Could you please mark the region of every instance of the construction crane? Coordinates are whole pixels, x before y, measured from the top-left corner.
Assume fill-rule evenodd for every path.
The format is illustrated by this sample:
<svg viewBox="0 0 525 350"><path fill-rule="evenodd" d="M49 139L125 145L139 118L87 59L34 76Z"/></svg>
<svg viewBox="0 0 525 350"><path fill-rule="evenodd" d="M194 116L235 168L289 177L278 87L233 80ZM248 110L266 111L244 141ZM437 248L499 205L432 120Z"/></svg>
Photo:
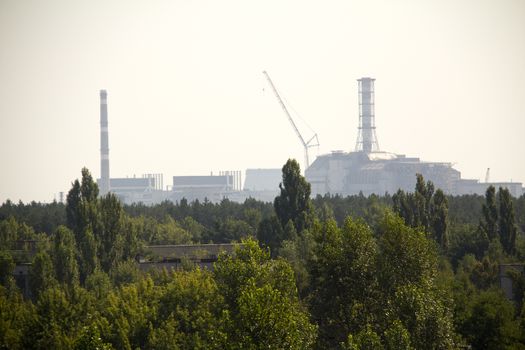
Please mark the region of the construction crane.
<svg viewBox="0 0 525 350"><path fill-rule="evenodd" d="M304 149L305 159L305 171L309 166L309 155L308 150L310 147L314 147L319 146L318 135L315 133L307 142L303 137L299 131L294 121L285 104L281 98L279 94L270 77L266 71L263 71L263 75L264 74L276 97L292 126L302 145Z"/></svg>

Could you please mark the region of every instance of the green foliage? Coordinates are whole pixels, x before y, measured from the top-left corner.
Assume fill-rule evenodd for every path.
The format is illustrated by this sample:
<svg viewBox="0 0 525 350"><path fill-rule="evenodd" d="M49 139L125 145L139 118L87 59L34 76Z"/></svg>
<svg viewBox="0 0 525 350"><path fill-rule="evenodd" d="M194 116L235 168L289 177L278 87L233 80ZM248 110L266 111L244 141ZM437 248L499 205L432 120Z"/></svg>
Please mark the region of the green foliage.
<svg viewBox="0 0 525 350"><path fill-rule="evenodd" d="M480 226L487 236L490 241L498 237L498 231L499 233L498 224L498 212L496 200L496 194L494 186L489 186L486 191L485 202L482 207L482 211L483 217L482 221L480 222Z"/></svg>
<svg viewBox="0 0 525 350"><path fill-rule="evenodd" d="M172 279L166 287L160 299L158 315L160 319L166 320L161 323L161 334L166 334L167 338L163 341L157 334L152 341L155 346L160 346L159 342L164 342L163 347L168 348L169 344L172 348L195 349L208 349L216 347L225 336L222 330L223 326L221 319L224 306L222 297L215 281L209 272L198 269L191 272L181 272L172 275Z"/></svg>
<svg viewBox="0 0 525 350"><path fill-rule="evenodd" d="M97 268L92 274L88 276L85 282L85 287L97 300L102 301L106 299L108 295L112 288L111 280L107 273ZM122 278L118 278L119 282Z"/></svg>
<svg viewBox="0 0 525 350"><path fill-rule="evenodd" d="M499 210L499 218L498 223L500 238L501 243L504 249L507 254L511 255L515 254L516 248L516 243L517 229L515 221L515 216L513 204L508 188L500 188L498 192Z"/></svg>
<svg viewBox="0 0 525 350"><path fill-rule="evenodd" d="M59 287L52 287L41 292L36 306L37 319L32 330L33 335L32 337L36 348L57 349L71 348L75 337L77 322L77 318L74 312L75 309L69 300L64 290Z"/></svg>
<svg viewBox="0 0 525 350"><path fill-rule="evenodd" d="M298 233L312 226L313 220L313 208L310 200L311 186L300 173L300 167L296 160L289 159L282 169L282 183L279 185L280 189L280 195L275 198L274 205L275 212L283 228L287 225L289 221L292 221Z"/></svg>
<svg viewBox="0 0 525 350"><path fill-rule="evenodd" d="M483 291L473 297L469 302L468 312L464 321L460 326L461 331L474 349L497 349L506 348L516 343L520 336L519 332L518 323L514 321L514 309L511 303L505 299L500 291L489 290L491 291Z"/></svg>
<svg viewBox="0 0 525 350"><path fill-rule="evenodd" d="M90 224L89 226L85 228L81 239L77 243L78 249L81 253L81 258L76 260L80 260L80 264L79 270L82 280L84 280L99 267L98 248L98 244Z"/></svg>
<svg viewBox="0 0 525 350"><path fill-rule="evenodd" d="M151 331L148 337L148 343L145 349L168 350L175 350L182 349L180 345L182 342L183 334L178 331L178 323L174 316L170 316L165 320L161 321L160 324ZM211 349L214 347L208 347Z"/></svg>
<svg viewBox="0 0 525 350"><path fill-rule="evenodd" d="M79 337L75 341L73 347L74 350L110 350L114 348L111 345L111 344L103 342L100 335L100 332L96 324L91 324L91 325L83 327Z"/></svg>
<svg viewBox="0 0 525 350"><path fill-rule="evenodd" d="M357 333L363 325L374 322L376 302L378 295L377 290L376 269L377 246L370 229L363 223L347 219L343 228L339 229L334 221L328 221L317 235L318 243L315 249L312 261L308 264L311 281L310 286L312 290L309 298L311 307L311 311L319 326L321 344L327 347L336 345L345 340L349 333Z"/></svg>
<svg viewBox="0 0 525 350"><path fill-rule="evenodd" d="M374 332L368 323L365 328L358 333L355 337L350 334L348 337L346 344L344 344L344 349L351 350L355 349L360 350L383 350L384 348L382 344L381 339L376 332Z"/></svg>
<svg viewBox="0 0 525 350"><path fill-rule="evenodd" d="M175 220L171 216L166 216L159 221L152 218L140 216L142 217L132 218L128 219L129 231L130 232L136 231L136 236L148 244L154 245L167 244L191 244L193 238L190 232L185 229ZM198 223L189 219L185 222L193 229L199 230ZM138 247L135 248L135 254L138 250Z"/></svg>
<svg viewBox="0 0 525 350"><path fill-rule="evenodd" d="M56 231L59 225L66 225L65 208L64 204L55 202L49 203L37 203L33 201L29 203L25 204L21 201L17 204L12 203L10 200L8 200L0 206L0 232L2 231L2 223L12 217L16 222L25 224L28 227L35 232L42 232L49 235ZM0 245L5 247L2 242ZM1 232L0 237L2 236Z"/></svg>
<svg viewBox="0 0 525 350"><path fill-rule="evenodd" d="M306 349L312 347L316 337L315 325L310 324L307 314L303 311L298 299L294 281L293 271L290 265L282 260L271 260L268 252L263 250L252 240L245 240L242 245L235 250L234 256L221 255L215 266L214 275L228 311L228 322L225 321L229 347L236 349L287 348L294 349Z"/></svg>
<svg viewBox="0 0 525 350"><path fill-rule="evenodd" d="M380 237L378 242L381 253L378 259L379 269L379 277L385 289L394 292L397 286L411 283L422 284L435 278L437 271L437 253L433 244L426 237L424 233L404 225L402 220L398 217L390 214L386 214L378 232Z"/></svg>
<svg viewBox="0 0 525 350"><path fill-rule="evenodd" d="M120 240L123 227L123 211L119 200L114 194L109 193L100 200L100 212L102 228L101 232L98 234L99 248L98 257L99 255L101 267L105 271L109 271L111 267L115 265L120 260L122 255L121 246L114 243Z"/></svg>
<svg viewBox="0 0 525 350"><path fill-rule="evenodd" d="M499 263L522 261L525 254L525 196L515 199L505 190L493 191L485 198L481 196L449 197L418 176L414 194L399 192L393 196L319 196L310 202L308 185L299 174L299 168L290 161L285 165L280 206L249 200L242 204L224 200L216 204L205 201L122 206L113 195L98 199L98 190L89 172L83 168L81 181L73 182L67 204L5 203L0 207L0 294L0 348L225 349L293 348L404 349L444 349L470 346L474 349L509 348L516 349L525 347L525 305L507 301L499 290ZM237 247L233 255L221 255L212 272L193 268L185 270L140 272L135 259L145 245L239 241L256 233L262 248L252 238ZM12 277L13 263L30 262L29 281L31 299L24 300ZM517 299L523 296L523 275L510 274ZM403 219L391 214L388 208L393 205ZM21 242L28 239L37 240L34 245ZM493 240L487 239L492 226ZM59 225L66 222L71 230Z"/></svg>
<svg viewBox="0 0 525 350"><path fill-rule="evenodd" d="M459 263L457 270L457 275L460 276L464 275L477 289L485 290L498 283L498 272L499 270L498 263L493 261L490 257L486 256L480 261L471 255L466 255Z"/></svg>
<svg viewBox="0 0 525 350"><path fill-rule="evenodd" d="M508 189L500 187L496 196L495 188L491 186L486 190L485 201L482 207L482 218L480 221L480 228L486 235L491 242L496 240L500 242L505 253L511 256L516 254L516 243L518 232L516 223L514 206L512 198Z"/></svg>
<svg viewBox="0 0 525 350"><path fill-rule="evenodd" d="M229 242L237 242L246 237L255 235L255 231L250 225L243 221L228 217L223 220L220 219L216 221L215 228L215 235L210 237L212 241L218 241L224 239Z"/></svg>
<svg viewBox="0 0 525 350"><path fill-rule="evenodd" d="M23 336L29 332L30 325L32 324L34 312L32 304L24 302L20 294L16 293L11 293L0 285L0 349L9 349L13 350L18 349L24 349L26 340Z"/></svg>
<svg viewBox="0 0 525 350"><path fill-rule="evenodd" d="M12 283L13 277L13 273L15 266L14 261L10 253L4 251L0 251L0 285L8 289Z"/></svg>
<svg viewBox="0 0 525 350"><path fill-rule="evenodd" d="M55 274L52 257L46 252L39 252L33 258L31 267L29 273L29 281L31 294L33 299L37 300L41 291L43 291L56 285L57 281L55 277Z"/></svg>
<svg viewBox="0 0 525 350"><path fill-rule="evenodd" d="M111 274L112 281L115 286L120 286L126 284L130 284L138 281L140 276L139 275L139 270L135 261L131 260L123 261L118 262L116 266L112 269Z"/></svg>
<svg viewBox="0 0 525 350"><path fill-rule="evenodd" d="M334 347L346 340L349 348L373 347L377 343L382 347L388 344L386 334L393 338L395 333L402 338L403 328L409 333L405 338L417 348L453 348L455 336L452 323L452 315L446 297L437 286L437 254L434 243L427 239L425 234L406 226L401 218L387 213L378 229L378 240L366 224L348 219L343 228L339 229L334 222L327 222L317 235L319 243L314 251L314 257L309 264L312 291L309 297L312 313L320 328L320 348ZM391 329L396 322L401 322L402 328ZM364 326L374 326L373 334ZM348 340L349 334L354 335Z"/></svg>
<svg viewBox="0 0 525 350"><path fill-rule="evenodd" d="M481 259L487 250L490 243L485 233L480 229L478 225L470 224L456 224L451 226L450 231L451 231L449 243L448 255L453 265L456 266L459 260L461 260L465 255L470 254L474 255L476 258Z"/></svg>
<svg viewBox="0 0 525 350"><path fill-rule="evenodd" d="M238 318L243 321L237 324L240 328L235 328L235 336L239 341L239 348L246 348L267 349L271 348L282 349L307 349L313 345L315 338L315 327L309 323L307 314L298 306L296 301L269 284L258 287L255 280L250 279L247 285L243 287L238 300L239 313Z"/></svg>
<svg viewBox="0 0 525 350"><path fill-rule="evenodd" d="M257 232L257 238L262 245L270 249L272 256L277 256L277 252L285 238L283 229L276 215L269 218L263 219L260 223Z"/></svg>
<svg viewBox="0 0 525 350"><path fill-rule="evenodd" d="M317 244L314 235L311 231L318 231L318 229L315 229L303 231L302 235L295 238L296 239L283 241L282 246L278 251L280 256L290 263L293 269L299 294L301 298L305 298L310 291L310 277L307 266L309 261L313 260L314 248ZM315 226L319 226L319 223L315 223Z"/></svg>
<svg viewBox="0 0 525 350"><path fill-rule="evenodd" d="M448 201L441 189L434 192L434 184L429 180L426 184L421 174L416 175L417 181L414 193L406 193L400 189L392 196L394 211L402 217L407 225L414 228L420 228L426 232L431 233L432 236L443 250L447 250L449 241L448 234Z"/></svg>
<svg viewBox="0 0 525 350"><path fill-rule="evenodd" d="M384 332L385 346L385 350L409 350L414 348L411 345L410 339L410 335L400 320L395 320L388 329Z"/></svg>
<svg viewBox="0 0 525 350"><path fill-rule="evenodd" d="M152 280L148 277L132 284L124 285L115 290L111 291L107 299L108 304L101 315L109 321L109 334L105 334L116 349L126 349L145 348L148 341L148 336L153 326L158 307L158 296Z"/></svg>
<svg viewBox="0 0 525 350"><path fill-rule="evenodd" d="M82 181L75 180L67 196L66 214L68 226L75 232L75 239L79 252L80 279L82 282L100 265L103 270L107 272L122 258L123 254L130 255L136 254L138 248L136 231L132 231L132 227L125 225L124 211L118 199L114 194L110 193L99 199L98 194L98 188L87 168L82 168Z"/></svg>
<svg viewBox="0 0 525 350"><path fill-rule="evenodd" d="M0 220L0 249L21 249L16 245L16 241L33 239L35 235L33 228L32 228L24 223L19 223L12 215L5 220Z"/></svg>
<svg viewBox="0 0 525 350"><path fill-rule="evenodd" d="M432 199L431 208L431 225L434 238L441 246L445 251L449 245L448 228L449 224L448 219L448 201L441 189L437 189Z"/></svg>
<svg viewBox="0 0 525 350"><path fill-rule="evenodd" d="M63 226L60 226L55 233L52 255L53 259L53 263L55 270L55 275L59 283L62 283L68 285L73 285L78 283L78 276L77 255L74 235L69 229Z"/></svg>

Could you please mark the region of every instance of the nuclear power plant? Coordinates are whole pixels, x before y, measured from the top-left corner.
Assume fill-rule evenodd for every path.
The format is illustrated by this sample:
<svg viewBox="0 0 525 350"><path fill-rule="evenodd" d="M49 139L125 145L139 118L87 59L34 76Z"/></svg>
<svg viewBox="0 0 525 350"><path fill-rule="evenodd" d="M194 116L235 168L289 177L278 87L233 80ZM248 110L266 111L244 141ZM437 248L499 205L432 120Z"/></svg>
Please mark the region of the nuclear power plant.
<svg viewBox="0 0 525 350"><path fill-rule="evenodd" d="M501 183L493 183L462 179L459 171L453 168L451 163L443 162L425 162L413 157L381 151L379 145L376 134L375 113L375 78L364 77L358 80L359 122L357 141L353 152L334 151L330 154L323 155L317 158L305 172L306 179L311 184L313 196L328 194L345 196L354 195L361 193L365 195L375 194L382 195L386 193L393 194L399 189L406 191L414 191L416 173L422 174L425 179L433 182L436 188L441 188L445 193L453 195L476 194L484 194L488 186L507 187L512 195L519 196L523 194L522 183L513 182Z"/></svg>
<svg viewBox="0 0 525 350"><path fill-rule="evenodd" d="M336 151L317 157L313 163L305 169L305 176L312 189L312 196L328 194L346 196L351 195L392 194L400 190L413 191L417 172L422 174L425 179L433 182L436 188L441 188L445 193L453 195L478 194L483 195L489 185L508 188L511 194L516 197L525 193L521 182L492 182L467 179L461 179L461 174L449 162L426 162L413 157L381 151L376 134L375 111L375 79L368 77L358 79L359 122L357 138L354 151L350 152ZM279 193L279 184L281 180L281 169L247 169L243 180L242 171L219 171L218 175L173 176L171 185L164 186L162 174L144 174L140 177L110 178L108 123L108 96L106 90L100 90L100 155L101 167L100 179L97 180L101 194L112 192L127 204L137 203L154 204L167 200L175 202L183 199L218 202L225 198L242 203L248 198L271 202ZM314 145L311 141L317 142L317 133L307 142L300 133L268 74L264 72L280 104L304 147L306 163L308 163L308 148Z"/></svg>

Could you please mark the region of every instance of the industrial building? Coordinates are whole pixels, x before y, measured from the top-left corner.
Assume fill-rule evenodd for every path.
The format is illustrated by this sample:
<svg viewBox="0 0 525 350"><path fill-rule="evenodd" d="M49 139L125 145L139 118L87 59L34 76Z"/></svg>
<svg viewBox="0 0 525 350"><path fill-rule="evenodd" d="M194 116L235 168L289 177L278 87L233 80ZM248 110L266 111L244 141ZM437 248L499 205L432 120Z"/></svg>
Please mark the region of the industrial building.
<svg viewBox="0 0 525 350"><path fill-rule="evenodd" d="M227 198L241 190L241 183L242 179L240 171L220 171L219 175L199 176L173 176L173 183L169 197L173 201L180 201L183 197L189 201L200 200L205 199L212 202L220 202L223 198Z"/></svg>
<svg viewBox="0 0 525 350"><path fill-rule="evenodd" d="M462 179L459 171L453 168L451 163L441 162L425 162L413 157L381 151L375 132L375 122L374 79L366 77L358 80L359 114L359 123L357 139L354 152L335 151L318 157L305 171L306 178L311 184L312 196L329 194L347 196L361 193L365 195L376 194L394 193L399 189L410 191L414 190L415 176L418 172L446 193L455 195L474 194L483 195L489 185L508 188L511 194L516 197L523 194L522 182L480 182L476 180ZM102 195L111 192L117 195L124 204L141 203L149 205L159 203L165 200L176 202L182 199L218 202L226 198L238 202L242 202L249 198L270 202L279 194L279 184L282 178L281 169L246 169L244 185L241 171L220 171L218 175L198 176L173 176L172 185L164 189L162 174L145 174L140 177L110 178L107 91L100 90L100 144L101 176L97 181ZM305 150L305 164L309 163L308 152L309 147L318 145L317 133L307 141L299 132L284 103L266 72L266 77Z"/></svg>
<svg viewBox="0 0 525 350"><path fill-rule="evenodd" d="M267 202L272 202L279 193L279 185L282 181L282 169L278 168L267 168L265 169L247 169L245 179L243 190L244 196L253 198Z"/></svg>
<svg viewBox="0 0 525 350"><path fill-rule="evenodd" d="M347 196L361 193L365 195L375 194L382 195L386 193L393 194L399 189L413 192L415 183L415 175L420 172L426 180L432 181L436 188L441 188L445 193L454 195L473 194L484 194L488 186L503 187L508 188L513 197L523 195L522 183L515 182L493 183L462 179L459 171L453 168L451 163L441 162L426 162L403 155L380 151L375 131L375 115L374 86L375 78L364 77L358 80L359 116L358 136L354 152L335 151L318 157L305 172L306 179L312 185L312 195L323 195L327 194Z"/></svg>

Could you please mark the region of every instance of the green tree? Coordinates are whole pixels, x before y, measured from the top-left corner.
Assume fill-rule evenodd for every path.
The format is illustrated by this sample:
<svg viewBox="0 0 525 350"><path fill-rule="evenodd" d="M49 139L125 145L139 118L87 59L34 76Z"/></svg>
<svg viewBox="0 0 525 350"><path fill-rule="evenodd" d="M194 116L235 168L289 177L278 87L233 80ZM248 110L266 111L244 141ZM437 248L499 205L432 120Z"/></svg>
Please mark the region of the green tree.
<svg viewBox="0 0 525 350"><path fill-rule="evenodd" d="M448 228L449 224L448 219L448 201L441 189L437 189L433 197L431 204L431 224L432 232L436 241L440 246L444 251L449 247Z"/></svg>
<svg viewBox="0 0 525 350"><path fill-rule="evenodd" d="M366 224L348 219L340 230L334 222L329 221L317 235L319 242L308 265L311 278L310 287L312 291L308 298L312 314L319 325L320 338L318 344L319 348L333 348L346 341L347 348L369 348L375 344L382 347L391 346L397 338L404 339L403 342L417 348L449 349L455 346L455 335L452 322L451 303L446 292L440 288L446 288L446 284L438 284L438 264L436 247L424 232L406 226L402 219L387 212L379 225L376 239Z"/></svg>
<svg viewBox="0 0 525 350"><path fill-rule="evenodd" d="M430 181L425 182L422 174L416 174L417 179L414 193L406 193L400 189L392 196L394 212L404 219L406 225L415 228L420 228L431 234L441 248L445 251L448 247L448 201L441 189L434 190L434 184Z"/></svg>
<svg viewBox="0 0 525 350"><path fill-rule="evenodd" d="M93 273L88 276L85 282L85 286L88 291L93 294L97 301L105 301L108 295L112 288L111 280L107 273L97 268Z"/></svg>
<svg viewBox="0 0 525 350"><path fill-rule="evenodd" d="M165 320L160 321L159 325L152 330L148 337L148 341L146 349L165 350L177 350L181 349L180 345L182 342L183 334L178 331L178 323L175 317L169 317ZM209 349L213 349L214 347L209 346Z"/></svg>
<svg viewBox="0 0 525 350"><path fill-rule="evenodd" d="M424 227L426 232L430 232L430 227L432 220L431 205L433 200L434 190L434 184L430 181L425 182L423 176L420 174L416 174L416 179L415 196L417 205L418 221L422 227Z"/></svg>
<svg viewBox="0 0 525 350"><path fill-rule="evenodd" d="M451 307L452 303L444 292L437 287L438 265L437 254L434 243L427 239L424 233L412 228L405 226L400 218L388 213L380 225L378 247L378 274L380 290L382 295L380 299L383 303L382 323L388 325L399 319L410 334L410 340L415 348L435 348L440 349L453 348L455 343L455 334L453 329Z"/></svg>
<svg viewBox="0 0 525 350"><path fill-rule="evenodd" d="M106 343L101 339L100 332L96 324L92 324L88 326L84 326L79 337L75 341L73 345L73 350L110 350L114 348L108 343Z"/></svg>
<svg viewBox="0 0 525 350"><path fill-rule="evenodd" d="M488 238L490 242L491 241L496 238L498 238L498 210L496 200L496 192L494 186L491 185L487 188L485 196L485 202L482 207L482 219L480 223L481 228Z"/></svg>
<svg viewBox="0 0 525 350"><path fill-rule="evenodd" d="M100 199L100 214L101 226L102 228L97 237L99 242L98 253L102 269L107 272L119 261L122 255L122 239L121 234L123 227L124 213L120 202L116 195L110 192Z"/></svg>
<svg viewBox="0 0 525 350"><path fill-rule="evenodd" d="M160 325L161 331L152 334L151 344L152 348L161 347L168 348L168 344L171 348L194 349L207 349L220 348L220 345L224 345L225 334L222 313L224 309L224 303L216 282L208 271L197 269L189 272L180 271L172 274L172 279L166 286L159 301L158 316L159 320L163 320ZM165 334L166 339L159 339L161 334Z"/></svg>
<svg viewBox="0 0 525 350"><path fill-rule="evenodd" d="M111 276L114 286L120 286L126 284L130 284L136 282L140 279L140 272L135 261L131 260L121 261L117 263L115 267L111 271Z"/></svg>
<svg viewBox="0 0 525 350"><path fill-rule="evenodd" d="M317 243L312 260L308 263L309 273L311 278L310 287L312 291L308 298L312 314L319 326L320 346L328 348L333 347L345 341L349 334L357 334L366 324L375 322L375 309L377 304L378 290L376 275L377 246L372 233L368 226L364 223L347 218L342 229L339 229L334 221L328 221L316 235Z"/></svg>
<svg viewBox="0 0 525 350"><path fill-rule="evenodd" d="M379 269L378 276L385 291L390 291L393 293L398 286L411 283L422 284L435 278L437 274L437 253L433 244L428 240L423 232L406 226L400 218L391 214L386 214L379 228L379 240L380 254L378 258Z"/></svg>
<svg viewBox="0 0 525 350"><path fill-rule="evenodd" d="M85 229L80 241L77 241L78 250L81 252L81 258L76 260L80 261L79 267L81 279L83 281L92 273L99 267L98 248L97 240L90 224Z"/></svg>
<svg viewBox="0 0 525 350"><path fill-rule="evenodd" d="M32 330L32 342L34 348L43 349L64 349L72 347L75 336L76 326L74 311L75 309L68 299L65 290L57 286L41 291L36 306L37 318Z"/></svg>
<svg viewBox="0 0 525 350"><path fill-rule="evenodd" d="M34 256L29 273L29 284L31 292L33 299L37 300L41 292L51 287L55 286L57 282L55 276L53 262L51 256L46 252L39 252Z"/></svg>
<svg viewBox="0 0 525 350"><path fill-rule="evenodd" d="M58 282L71 286L78 283L78 268L76 259L77 255L74 236L72 232L67 228L63 226L59 226L54 236L54 241L52 254L55 273Z"/></svg>
<svg viewBox="0 0 525 350"><path fill-rule="evenodd" d="M383 350L384 348L380 337L372 328L368 323L365 328L358 333L355 337L353 335L349 335L346 344L343 346L345 350Z"/></svg>
<svg viewBox="0 0 525 350"><path fill-rule="evenodd" d="M102 316L109 321L109 330L104 334L116 349L128 349L145 348L148 342L150 333L157 316L158 295L152 279L147 276L136 283L127 284L111 291L107 299L107 307L102 311Z"/></svg>
<svg viewBox="0 0 525 350"><path fill-rule="evenodd" d="M83 282L88 275L93 272L98 265L98 250L100 242L98 238L102 230L97 197L99 192L98 187L87 168L83 168L81 172L83 176L80 183L77 179L73 182L72 187L67 196L66 212L67 226L73 230L75 236L75 240L78 247L79 254L78 259L80 275L80 280Z"/></svg>
<svg viewBox="0 0 525 350"><path fill-rule="evenodd" d="M13 272L16 265L10 253L4 251L0 251L0 285L6 288L10 288L13 282Z"/></svg>
<svg viewBox="0 0 525 350"><path fill-rule="evenodd" d="M0 349L9 349L14 350L27 348L30 344L30 336L32 331L31 326L34 322L35 312L33 304L25 302L20 293L13 293L0 285Z"/></svg>
<svg viewBox="0 0 525 350"><path fill-rule="evenodd" d="M227 311L224 322L228 343L224 345L234 349L253 349L274 348L307 349L312 347L316 337L316 327L309 322L307 313L303 310L299 302L293 271L290 265L283 260L271 260L268 251L262 250L254 240L243 240L243 245L236 248L233 256L222 254L214 269L214 276L220 292L224 299Z"/></svg>
<svg viewBox="0 0 525 350"><path fill-rule="evenodd" d="M1 249L11 249L14 247L14 243L18 238L18 224L16 220L12 215L8 219L0 221L0 245Z"/></svg>
<svg viewBox="0 0 525 350"><path fill-rule="evenodd" d="M480 292L472 297L468 303L469 312L467 317L459 327L461 332L474 349L505 349L517 345L520 336L519 331L519 324L514 319L514 308L511 302L507 301L500 291L492 290Z"/></svg>
<svg viewBox="0 0 525 350"><path fill-rule="evenodd" d="M410 335L406 329L403 325L401 321L395 320L388 329L384 332L385 344L385 350L409 350L413 349L410 342Z"/></svg>
<svg viewBox="0 0 525 350"><path fill-rule="evenodd" d="M272 256L276 258L278 249L281 247L281 244L284 239L284 231L278 218L274 214L271 217L263 219L260 223L257 232L257 238L261 244L269 248Z"/></svg>
<svg viewBox="0 0 525 350"><path fill-rule="evenodd" d="M500 187L498 192L499 208L498 225L501 244L507 254L511 255L515 254L516 248L517 227L515 221L515 214L512 199L508 189Z"/></svg>
<svg viewBox="0 0 525 350"><path fill-rule="evenodd" d="M311 186L300 173L300 167L297 160L289 159L282 169L282 182L279 186L280 188L280 195L275 198L274 205L275 212L283 228L287 225L287 223L291 220L299 234L304 230L312 226L313 220L313 208L310 200Z"/></svg>
<svg viewBox="0 0 525 350"><path fill-rule="evenodd" d="M113 193L109 193L102 198L98 198L99 190L90 173L87 169L83 167L81 183L76 179L67 197L66 214L68 225L74 232L79 252L80 278L82 282L100 265L103 270L107 272L120 260L124 252L131 254L137 246L133 235L127 237L124 222L124 213L121 203Z"/></svg>

